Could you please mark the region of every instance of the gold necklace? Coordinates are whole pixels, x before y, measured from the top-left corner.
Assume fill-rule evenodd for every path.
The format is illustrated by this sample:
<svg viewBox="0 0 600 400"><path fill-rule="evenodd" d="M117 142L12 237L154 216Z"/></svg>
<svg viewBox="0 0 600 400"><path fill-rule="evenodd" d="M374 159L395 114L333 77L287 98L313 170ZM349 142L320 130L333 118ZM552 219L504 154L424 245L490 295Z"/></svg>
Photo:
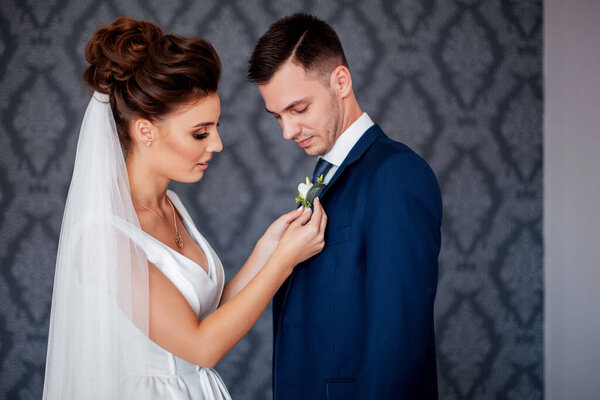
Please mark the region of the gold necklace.
<svg viewBox="0 0 600 400"><path fill-rule="evenodd" d="M173 217L175 237L175 242L177 246L181 249L183 248L184 244L183 240L181 238L179 231L178 231L176 215L174 207L170 199L167 197L167 201L171 207L173 213ZM135 198L133 199L143 207L153 213L166 223L169 228L172 229L164 218L159 214L149 207L145 205Z"/></svg>

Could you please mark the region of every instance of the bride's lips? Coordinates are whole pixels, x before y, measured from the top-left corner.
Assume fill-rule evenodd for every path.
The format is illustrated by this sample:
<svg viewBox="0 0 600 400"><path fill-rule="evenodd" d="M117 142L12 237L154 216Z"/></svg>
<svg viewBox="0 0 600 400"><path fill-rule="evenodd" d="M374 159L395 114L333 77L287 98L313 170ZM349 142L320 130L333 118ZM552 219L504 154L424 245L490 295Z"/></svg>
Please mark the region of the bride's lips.
<svg viewBox="0 0 600 400"><path fill-rule="evenodd" d="M203 162L197 163L196 166L203 171L207 169L210 159Z"/></svg>
<svg viewBox="0 0 600 400"><path fill-rule="evenodd" d="M309 146L311 144L313 137L309 137L300 141L297 141L297 143L300 147L305 148Z"/></svg>

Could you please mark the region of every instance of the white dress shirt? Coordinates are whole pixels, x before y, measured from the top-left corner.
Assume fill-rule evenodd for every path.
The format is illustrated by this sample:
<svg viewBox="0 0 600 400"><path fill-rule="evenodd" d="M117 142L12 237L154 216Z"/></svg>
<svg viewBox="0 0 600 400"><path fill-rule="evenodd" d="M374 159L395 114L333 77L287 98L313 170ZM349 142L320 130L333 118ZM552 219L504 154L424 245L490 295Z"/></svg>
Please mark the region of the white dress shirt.
<svg viewBox="0 0 600 400"><path fill-rule="evenodd" d="M366 112L362 112L364 113L340 135L329 152L320 158L322 158L333 165L324 178L323 183L328 184L338 169L350 152L354 146L368 129L374 125L373 122Z"/></svg>

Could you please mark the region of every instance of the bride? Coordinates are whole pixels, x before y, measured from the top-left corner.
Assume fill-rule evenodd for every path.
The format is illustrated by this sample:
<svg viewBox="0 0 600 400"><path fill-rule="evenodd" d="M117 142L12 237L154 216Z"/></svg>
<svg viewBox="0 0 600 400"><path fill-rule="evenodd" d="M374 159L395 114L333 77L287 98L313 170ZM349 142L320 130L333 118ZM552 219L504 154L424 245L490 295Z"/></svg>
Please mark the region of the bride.
<svg viewBox="0 0 600 400"><path fill-rule="evenodd" d="M213 366L249 331L297 264L323 250L326 216L317 199L313 211L298 209L281 216L266 231L241 269L225 286L222 263L194 224L178 196L167 188L171 181L198 182L206 172L214 154L223 150L217 129L220 116L220 103L217 91L221 63L213 47L207 41L165 34L155 24L124 17L95 31L84 52L90 65L84 73L85 83L95 91L84 116L61 230L54 285L44 391L44 399L230 399L229 393Z"/></svg>

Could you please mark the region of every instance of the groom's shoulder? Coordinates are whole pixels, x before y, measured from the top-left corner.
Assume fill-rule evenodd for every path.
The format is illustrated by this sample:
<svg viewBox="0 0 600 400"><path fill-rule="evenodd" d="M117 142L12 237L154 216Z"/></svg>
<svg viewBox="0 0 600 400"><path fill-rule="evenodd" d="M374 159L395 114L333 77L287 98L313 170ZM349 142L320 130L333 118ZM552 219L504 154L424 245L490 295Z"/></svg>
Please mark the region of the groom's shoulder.
<svg viewBox="0 0 600 400"><path fill-rule="evenodd" d="M393 140L386 135L378 126L375 127L381 131L367 152L369 162L374 164L377 168L390 169L396 170L400 169L421 170L432 173L431 167L424 159L407 145L401 142Z"/></svg>
<svg viewBox="0 0 600 400"><path fill-rule="evenodd" d="M366 153L365 176L371 183L373 191L377 187L392 187L396 193L404 192L411 193L412 198L420 198L425 204L430 204L437 210L435 215L441 215L441 195L438 181L434 171L422 157L405 144L391 139L381 130ZM391 195L388 199L395 199Z"/></svg>

